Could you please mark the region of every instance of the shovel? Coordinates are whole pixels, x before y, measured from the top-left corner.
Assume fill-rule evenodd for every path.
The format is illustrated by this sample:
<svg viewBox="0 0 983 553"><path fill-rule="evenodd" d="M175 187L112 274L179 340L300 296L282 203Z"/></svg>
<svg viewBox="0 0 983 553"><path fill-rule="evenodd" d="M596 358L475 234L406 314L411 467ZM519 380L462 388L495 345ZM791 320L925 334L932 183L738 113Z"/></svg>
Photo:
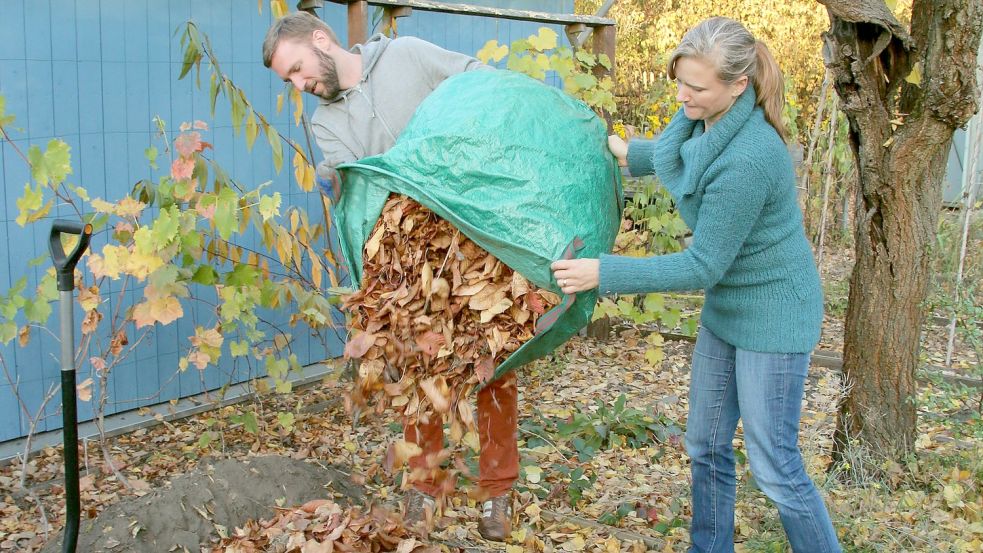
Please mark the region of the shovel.
<svg viewBox="0 0 983 553"><path fill-rule="evenodd" d="M80 518L80 507L76 389L73 300L74 282L74 271L77 263L89 244L93 225L59 219L53 222L49 239L49 248L57 274L57 286L60 297L61 378L66 510L66 523L64 533L63 552L76 552ZM66 256L61 239L62 234L79 235L79 240L73 251Z"/></svg>

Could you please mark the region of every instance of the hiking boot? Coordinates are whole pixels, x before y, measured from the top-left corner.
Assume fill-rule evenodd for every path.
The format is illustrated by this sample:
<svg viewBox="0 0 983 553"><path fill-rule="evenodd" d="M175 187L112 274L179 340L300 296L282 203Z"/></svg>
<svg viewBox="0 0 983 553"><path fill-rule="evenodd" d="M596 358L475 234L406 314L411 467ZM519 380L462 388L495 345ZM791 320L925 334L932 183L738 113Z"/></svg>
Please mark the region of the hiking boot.
<svg viewBox="0 0 983 553"><path fill-rule="evenodd" d="M430 525L435 511L436 502L435 498L425 493L415 489L409 489L404 496L405 501L403 521L406 528L417 532L424 536L429 532Z"/></svg>
<svg viewBox="0 0 983 553"><path fill-rule="evenodd" d="M511 520L512 516L511 499L511 494L506 493L505 495L491 498L483 502L482 507L482 512L478 527L479 532L482 537L487 540L501 542L505 541L511 532Z"/></svg>

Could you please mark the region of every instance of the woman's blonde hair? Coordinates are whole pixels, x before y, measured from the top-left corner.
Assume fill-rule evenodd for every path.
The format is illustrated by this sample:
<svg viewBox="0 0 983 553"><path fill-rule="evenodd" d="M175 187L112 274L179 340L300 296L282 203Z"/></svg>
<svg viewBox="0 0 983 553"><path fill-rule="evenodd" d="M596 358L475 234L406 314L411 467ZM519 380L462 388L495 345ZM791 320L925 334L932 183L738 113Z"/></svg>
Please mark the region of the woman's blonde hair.
<svg viewBox="0 0 983 553"><path fill-rule="evenodd" d="M743 25L729 18L713 17L701 22L686 33L669 60L667 73L670 79L676 79L675 66L678 59L684 57L704 59L713 64L721 81L731 83L746 75L753 85L757 98L757 104L763 107L766 119L776 130L784 142L789 140L782 117L785 100L784 95L784 77L777 63L764 42L755 39Z"/></svg>

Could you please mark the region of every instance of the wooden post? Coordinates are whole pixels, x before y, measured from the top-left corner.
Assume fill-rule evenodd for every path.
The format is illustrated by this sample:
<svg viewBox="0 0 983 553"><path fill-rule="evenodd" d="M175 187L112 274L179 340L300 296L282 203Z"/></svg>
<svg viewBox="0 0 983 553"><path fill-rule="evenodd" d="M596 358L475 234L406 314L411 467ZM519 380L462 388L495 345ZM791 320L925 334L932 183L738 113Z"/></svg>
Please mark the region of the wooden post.
<svg viewBox="0 0 983 553"><path fill-rule="evenodd" d="M593 71L595 76L599 79L609 75L613 81L615 77L615 60L616 38L616 28L612 26L595 27L592 36L592 50L595 56L599 56L604 53L609 59L611 68L609 70L599 63L595 66ZM607 124L607 129L609 133L613 133L613 120L610 113L603 109L602 115Z"/></svg>
<svg viewBox="0 0 983 553"><path fill-rule="evenodd" d="M569 42L574 49L579 48L579 37L586 29L586 25L582 23L573 23L565 26L565 34Z"/></svg>
<svg viewBox="0 0 983 553"><path fill-rule="evenodd" d="M592 50L595 55L606 54L610 61L611 65L610 71L599 64L595 67L595 76L600 77L606 75L610 75L614 80L615 70L616 30L615 26L603 26L595 28L592 37Z"/></svg>
<svg viewBox="0 0 983 553"><path fill-rule="evenodd" d="M383 26L382 33L394 39L398 35L398 27L396 18L407 17L412 14L412 7L400 6L402 7L385 7L383 10Z"/></svg>
<svg viewBox="0 0 983 553"><path fill-rule="evenodd" d="M367 40L368 12L368 2L365 0L354 0L348 2L348 46L349 48L357 44L362 44Z"/></svg>
<svg viewBox="0 0 983 553"><path fill-rule="evenodd" d="M296 6L299 11L305 11L313 15L317 15L316 10L322 7L324 0L299 0Z"/></svg>

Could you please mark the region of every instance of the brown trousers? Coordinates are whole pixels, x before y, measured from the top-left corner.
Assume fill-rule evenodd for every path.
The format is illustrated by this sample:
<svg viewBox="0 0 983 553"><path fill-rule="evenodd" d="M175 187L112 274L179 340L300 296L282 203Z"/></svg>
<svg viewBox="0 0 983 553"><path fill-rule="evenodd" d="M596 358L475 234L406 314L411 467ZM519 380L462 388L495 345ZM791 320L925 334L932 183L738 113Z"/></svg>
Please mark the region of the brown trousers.
<svg viewBox="0 0 983 553"><path fill-rule="evenodd" d="M477 395L477 422L480 445L478 486L487 497L496 497L506 494L518 478L519 458L517 443L518 395L515 373L508 373L479 391ZM406 441L417 444L422 450L421 454L408 460L411 469L433 469L427 466L427 457L433 458L443 447L443 424L438 420L406 426L405 433ZM433 496L439 495L439 484L430 476L413 482L414 488Z"/></svg>

